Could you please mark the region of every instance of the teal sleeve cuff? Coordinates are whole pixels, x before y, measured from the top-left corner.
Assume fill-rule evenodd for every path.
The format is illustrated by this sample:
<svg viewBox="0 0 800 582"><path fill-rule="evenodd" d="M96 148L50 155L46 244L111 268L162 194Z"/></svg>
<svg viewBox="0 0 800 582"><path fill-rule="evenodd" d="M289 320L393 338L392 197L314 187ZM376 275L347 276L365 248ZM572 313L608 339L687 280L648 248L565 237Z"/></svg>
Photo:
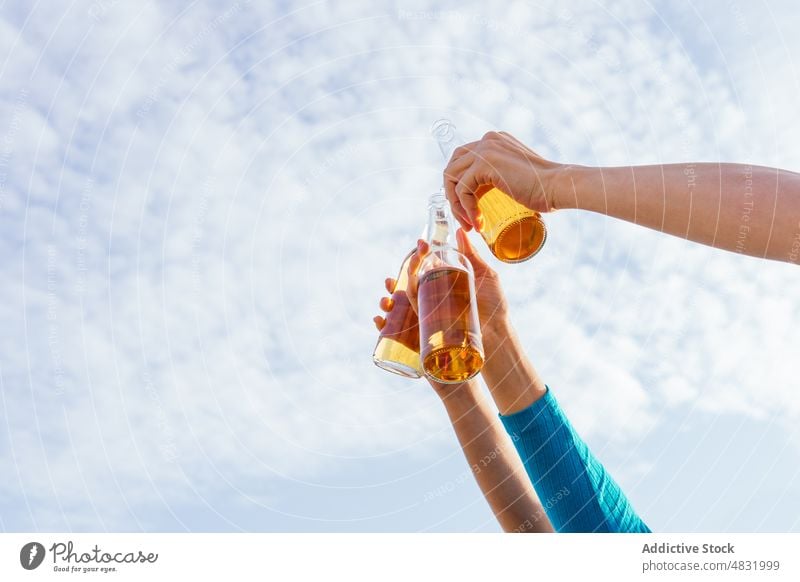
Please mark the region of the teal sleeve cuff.
<svg viewBox="0 0 800 582"><path fill-rule="evenodd" d="M547 385L545 394L526 408L508 415L499 415L502 422L507 431L512 437L520 435L523 431L528 430L538 431L544 428L545 422L537 423L537 418L546 410L560 409L548 386Z"/></svg>

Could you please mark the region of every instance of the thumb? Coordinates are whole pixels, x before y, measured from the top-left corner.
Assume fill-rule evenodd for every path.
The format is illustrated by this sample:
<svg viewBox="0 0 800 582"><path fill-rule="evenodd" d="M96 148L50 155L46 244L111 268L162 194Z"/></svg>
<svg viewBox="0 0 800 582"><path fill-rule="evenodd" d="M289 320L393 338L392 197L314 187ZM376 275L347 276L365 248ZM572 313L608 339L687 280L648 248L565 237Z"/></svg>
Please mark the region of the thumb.
<svg viewBox="0 0 800 582"><path fill-rule="evenodd" d="M464 229L458 228L456 235L459 249L468 259L476 272L481 272L489 268L488 264L485 262L472 245Z"/></svg>

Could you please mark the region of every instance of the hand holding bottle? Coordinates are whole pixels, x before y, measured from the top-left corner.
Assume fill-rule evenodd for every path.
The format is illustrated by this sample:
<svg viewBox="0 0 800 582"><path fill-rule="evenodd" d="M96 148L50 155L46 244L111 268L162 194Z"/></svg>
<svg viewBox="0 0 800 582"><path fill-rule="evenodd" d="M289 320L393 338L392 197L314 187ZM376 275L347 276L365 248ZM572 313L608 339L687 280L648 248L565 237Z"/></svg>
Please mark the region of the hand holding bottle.
<svg viewBox="0 0 800 582"><path fill-rule="evenodd" d="M455 217L466 230L476 227L480 232L482 219L477 201L494 187L500 190L528 209L539 212L548 212L554 209L554 180L564 166L544 159L508 133L502 132L489 132L479 141L468 143L455 149L444 171L444 188Z"/></svg>
<svg viewBox="0 0 800 582"><path fill-rule="evenodd" d="M380 332L379 338L373 353L373 362L381 368L393 373L412 378L420 378L423 374L420 359L418 316L409 303L407 292L407 279L408 265L414 250L406 256L401 266L398 279L386 279L387 290L392 296L381 299L381 306L388 315L384 318L376 318L375 322Z"/></svg>
<svg viewBox="0 0 800 582"><path fill-rule="evenodd" d="M483 259L478 253L463 230L459 229L456 234L459 251L469 260L474 270L476 298L481 331L487 355L495 353L506 336L510 325L508 319L508 304L498 274ZM429 245L423 240L419 240L417 250L410 258L406 275L407 285L406 290L408 299L414 311L418 312L417 298L418 286L417 272L422 261L430 252ZM375 316L373 320L378 331L383 330L388 316L395 306L390 296L380 298L379 305L387 316ZM391 294L396 286L396 280L388 277L385 281L386 290Z"/></svg>
<svg viewBox="0 0 800 582"><path fill-rule="evenodd" d="M497 274L483 259L474 248L464 230L460 228L456 234L459 251L467 257L473 268L475 279L476 296L481 329L483 334L502 326L508 318L508 305ZM417 271L422 261L429 253L429 246L425 241L419 240L416 252L412 255L408 265L408 281L407 294L413 309L418 311L417 302L418 282ZM390 311L392 306L390 298L384 297L379 304L384 311ZM386 279L387 289L391 289L390 285L394 285L394 279ZM378 320L383 318L375 317L376 325L380 324Z"/></svg>

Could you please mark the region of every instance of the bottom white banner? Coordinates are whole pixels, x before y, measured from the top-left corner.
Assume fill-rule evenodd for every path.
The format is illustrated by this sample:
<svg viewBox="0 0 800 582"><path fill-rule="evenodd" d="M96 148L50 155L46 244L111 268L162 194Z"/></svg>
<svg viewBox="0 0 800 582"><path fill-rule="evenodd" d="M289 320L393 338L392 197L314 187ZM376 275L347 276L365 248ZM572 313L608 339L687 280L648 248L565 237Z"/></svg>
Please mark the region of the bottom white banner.
<svg viewBox="0 0 800 582"><path fill-rule="evenodd" d="M555 535L441 534L0 534L0 581L65 579L78 580L166 580L221 577L233 580L330 580L408 581L411 576L427 581L437 577L461 577L465 580L540 579L547 575L557 579L593 579L636 580L800 580L800 534L693 534L639 535L565 534Z"/></svg>

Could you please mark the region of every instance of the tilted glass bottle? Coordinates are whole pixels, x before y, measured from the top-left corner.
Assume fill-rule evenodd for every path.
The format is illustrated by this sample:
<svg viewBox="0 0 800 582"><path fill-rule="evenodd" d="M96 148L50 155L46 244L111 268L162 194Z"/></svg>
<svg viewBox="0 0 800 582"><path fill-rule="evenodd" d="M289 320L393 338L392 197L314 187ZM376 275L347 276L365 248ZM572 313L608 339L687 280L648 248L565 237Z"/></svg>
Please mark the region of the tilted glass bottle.
<svg viewBox="0 0 800 582"><path fill-rule="evenodd" d="M480 232L495 257L504 262L511 263L521 262L532 258L544 245L547 235L546 226L538 212L528 209L497 188L487 185L475 193L479 210L484 220L483 228ZM464 143L457 135L453 123L446 119L440 119L432 125L431 134L437 141L441 152L445 159L445 163L449 162L455 149Z"/></svg>
<svg viewBox="0 0 800 582"><path fill-rule="evenodd" d="M474 273L469 260L457 250L453 243L454 223L444 192L440 191L430 196L429 209L428 242L430 251L421 262L418 272L418 307L420 338L420 352L423 370L430 378L443 383L456 383L465 381L478 373L483 365L484 357L476 299Z"/></svg>
<svg viewBox="0 0 800 582"><path fill-rule="evenodd" d="M410 260L416 249L412 249L404 259L391 296L393 307L386 315L385 324L381 331L373 356L374 363L383 369L410 378L420 378L423 374L420 356L420 339L417 314L412 308L407 294L408 282L408 272Z"/></svg>

